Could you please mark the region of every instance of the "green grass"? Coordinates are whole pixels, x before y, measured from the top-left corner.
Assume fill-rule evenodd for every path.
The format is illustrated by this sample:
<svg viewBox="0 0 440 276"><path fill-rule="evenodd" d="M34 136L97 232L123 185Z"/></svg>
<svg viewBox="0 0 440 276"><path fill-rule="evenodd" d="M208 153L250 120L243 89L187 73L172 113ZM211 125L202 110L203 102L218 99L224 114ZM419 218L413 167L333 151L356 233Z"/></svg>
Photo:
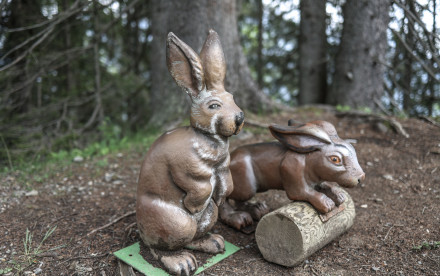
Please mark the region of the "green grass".
<svg viewBox="0 0 440 276"><path fill-rule="evenodd" d="M432 241L426 242L428 241L423 241L420 245L414 246L412 249L416 251L421 251L419 250L426 249L431 250L440 248L440 241Z"/></svg>
<svg viewBox="0 0 440 276"><path fill-rule="evenodd" d="M156 129L148 130L136 133L130 133L123 136L118 129L111 126L105 126L100 128L102 134L99 140L97 139L83 148L76 148L69 150L61 150L49 153L44 156L38 156L33 159L17 159L7 163L14 163L13 167L7 164L0 170L0 177L13 174L17 181L27 190L31 190L34 183L43 183L57 172L61 172L64 174L69 174L69 165L73 163L76 156L81 156L84 160L93 161L98 168L102 168L108 166L107 156L120 151L144 152L154 141L162 133Z"/></svg>
<svg viewBox="0 0 440 276"><path fill-rule="evenodd" d="M324 111L323 109L317 106L298 106L297 109L298 113L305 112L309 112L315 114L316 116L320 116Z"/></svg>
<svg viewBox="0 0 440 276"><path fill-rule="evenodd" d="M374 111L370 108L365 106L364 107L352 108L351 106L347 105L336 105L335 109L339 112L346 112L354 110L356 110L365 113L370 114Z"/></svg>
<svg viewBox="0 0 440 276"><path fill-rule="evenodd" d="M43 250L42 247L45 242L56 230L57 226L48 229L43 237L39 243L35 245L33 238L33 233L26 229L25 237L23 240L23 245L24 249L22 254L13 259L9 261L10 266L0 270L0 275L6 273L14 271L18 274L20 274L26 269L30 266L38 262L38 258L40 254L47 252L54 251L59 249L65 247L65 245L56 246L46 250Z"/></svg>

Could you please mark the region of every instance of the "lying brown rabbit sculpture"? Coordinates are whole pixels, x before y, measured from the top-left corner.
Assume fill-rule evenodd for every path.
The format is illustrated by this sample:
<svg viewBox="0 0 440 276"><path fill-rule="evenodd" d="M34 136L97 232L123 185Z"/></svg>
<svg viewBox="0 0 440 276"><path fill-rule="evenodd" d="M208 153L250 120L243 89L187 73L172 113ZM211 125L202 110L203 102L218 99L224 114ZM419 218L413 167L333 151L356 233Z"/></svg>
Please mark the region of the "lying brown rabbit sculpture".
<svg viewBox="0 0 440 276"><path fill-rule="evenodd" d="M242 229L253 224L253 219L258 220L269 211L264 203L249 204L244 202L250 199L258 192L262 192L272 189L284 189L289 199L310 202L320 213L326 213L332 210L335 206L344 202L346 198L336 185L328 182L335 182L344 187L354 187L366 177L358 162L355 150L351 144L339 138L333 125L325 121L315 121L305 124L295 124L291 119L288 126L271 125L269 128L272 134L279 142L262 143L242 146L232 152L230 169L233 177L234 189L228 198L235 200L237 211L227 202L220 208L220 218L227 224L237 229Z"/></svg>
<svg viewBox="0 0 440 276"><path fill-rule="evenodd" d="M150 248L152 255L160 261L170 273L180 275L189 275L197 269L197 261L191 253L179 249L186 248L211 253L224 252L224 239L220 235L207 233L217 221L219 205L223 203L232 190L232 179L229 168L230 159L228 137L238 133L243 126L244 116L242 111L235 103L231 94L225 91L223 84L226 72L225 59L218 35L215 31L210 30L199 57L192 49L173 34L169 33L167 41L167 62L170 73L176 82L191 98L190 126L177 128L165 133L153 143L146 156L141 169L137 191L136 215L140 235L144 243Z"/></svg>

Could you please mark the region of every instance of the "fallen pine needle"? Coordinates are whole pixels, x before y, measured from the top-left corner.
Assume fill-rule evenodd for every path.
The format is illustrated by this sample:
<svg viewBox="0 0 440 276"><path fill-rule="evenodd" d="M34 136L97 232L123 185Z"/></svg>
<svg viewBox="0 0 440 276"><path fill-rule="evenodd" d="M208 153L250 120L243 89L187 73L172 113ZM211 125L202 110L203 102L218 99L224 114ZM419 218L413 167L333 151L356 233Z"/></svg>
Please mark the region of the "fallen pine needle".
<svg viewBox="0 0 440 276"><path fill-rule="evenodd" d="M93 230L86 235L89 236L97 232L98 231L102 230L116 223L124 218L125 218L129 216L133 215L137 212L135 211L130 211L123 215L102 226Z"/></svg>

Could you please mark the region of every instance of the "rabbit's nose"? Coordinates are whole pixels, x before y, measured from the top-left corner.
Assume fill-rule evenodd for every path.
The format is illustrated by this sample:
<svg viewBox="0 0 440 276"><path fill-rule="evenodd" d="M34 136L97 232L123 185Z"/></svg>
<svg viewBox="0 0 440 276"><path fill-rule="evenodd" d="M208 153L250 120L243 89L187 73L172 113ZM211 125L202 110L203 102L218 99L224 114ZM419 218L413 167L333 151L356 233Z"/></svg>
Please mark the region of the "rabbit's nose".
<svg viewBox="0 0 440 276"><path fill-rule="evenodd" d="M361 173L363 174L358 178L358 183L359 183L365 180L365 173Z"/></svg>
<svg viewBox="0 0 440 276"><path fill-rule="evenodd" d="M243 123L244 119L244 114L245 113L241 112L235 116L235 120L236 126L240 126Z"/></svg>

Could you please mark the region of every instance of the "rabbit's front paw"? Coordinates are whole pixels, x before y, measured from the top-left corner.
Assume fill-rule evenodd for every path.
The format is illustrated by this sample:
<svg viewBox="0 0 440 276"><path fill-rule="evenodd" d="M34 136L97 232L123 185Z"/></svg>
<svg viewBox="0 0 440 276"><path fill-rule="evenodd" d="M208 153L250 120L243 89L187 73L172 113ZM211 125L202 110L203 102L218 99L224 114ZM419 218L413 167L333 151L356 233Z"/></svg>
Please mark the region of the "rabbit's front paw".
<svg viewBox="0 0 440 276"><path fill-rule="evenodd" d="M162 256L160 259L161 262L170 273L174 275L189 275L193 274L196 270L198 268L196 259L195 258L191 253L187 252L183 252L181 253L176 255Z"/></svg>
<svg viewBox="0 0 440 276"><path fill-rule="evenodd" d="M196 189L195 191L187 193L187 194L184 199L184 204L191 214L193 214L197 213L201 211L206 207L209 200L212 189L210 186L204 185L206 186L201 186Z"/></svg>
<svg viewBox="0 0 440 276"><path fill-rule="evenodd" d="M269 213L269 209L265 202L258 202L254 203L248 202L244 202L246 203L239 204L237 205L237 209L248 213L252 216L253 219L257 221L261 219L265 214Z"/></svg>
<svg viewBox="0 0 440 276"><path fill-rule="evenodd" d="M324 191L328 197L330 197L338 206L344 202L345 202L347 198L345 194L338 188L337 187L333 187L327 192Z"/></svg>
<svg viewBox="0 0 440 276"><path fill-rule="evenodd" d="M333 200L338 206L345 202L347 198L345 194L343 192L338 186L325 182L324 182L317 188L319 189L318 191L323 193Z"/></svg>
<svg viewBox="0 0 440 276"><path fill-rule="evenodd" d="M244 229L244 228L253 224L253 220L250 214L246 212L242 211L233 211L226 216L221 218L223 222L232 227L238 230Z"/></svg>
<svg viewBox="0 0 440 276"><path fill-rule="evenodd" d="M314 197L310 198L309 202L320 212L324 214L330 212L335 206L335 202L324 194L318 193Z"/></svg>
<svg viewBox="0 0 440 276"><path fill-rule="evenodd" d="M195 214L200 212L203 211L206 206L204 205L206 204L200 204L197 202L195 202L187 198L184 199L184 204L185 206L191 214Z"/></svg>
<svg viewBox="0 0 440 276"><path fill-rule="evenodd" d="M319 207L321 208L319 209L317 209L324 213L330 212L335 206L335 202L331 199L325 195L322 198L320 203L321 203Z"/></svg>

